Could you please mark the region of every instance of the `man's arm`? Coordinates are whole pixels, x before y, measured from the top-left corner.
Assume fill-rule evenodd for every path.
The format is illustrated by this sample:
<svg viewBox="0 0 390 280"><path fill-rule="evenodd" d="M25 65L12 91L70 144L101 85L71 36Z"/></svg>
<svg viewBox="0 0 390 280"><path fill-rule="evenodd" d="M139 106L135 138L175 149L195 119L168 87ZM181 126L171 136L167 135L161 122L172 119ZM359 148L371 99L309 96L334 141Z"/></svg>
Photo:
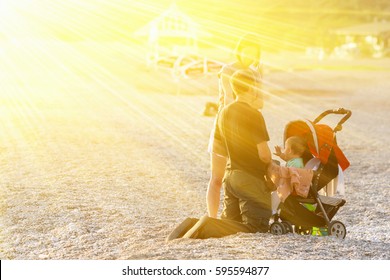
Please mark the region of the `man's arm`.
<svg viewBox="0 0 390 280"><path fill-rule="evenodd" d="M267 141L263 141L263 142L257 144L257 148L259 157L265 164L269 164L270 163L272 159L271 154L271 152L268 146L268 142Z"/></svg>

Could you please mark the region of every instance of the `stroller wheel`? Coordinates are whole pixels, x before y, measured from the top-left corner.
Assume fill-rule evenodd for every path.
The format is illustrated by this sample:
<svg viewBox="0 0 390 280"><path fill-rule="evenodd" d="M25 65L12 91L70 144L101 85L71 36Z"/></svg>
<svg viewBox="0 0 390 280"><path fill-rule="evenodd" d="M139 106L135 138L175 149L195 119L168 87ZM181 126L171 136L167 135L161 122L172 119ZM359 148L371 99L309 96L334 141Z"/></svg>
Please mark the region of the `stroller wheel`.
<svg viewBox="0 0 390 280"><path fill-rule="evenodd" d="M330 223L328 230L328 234L337 238L344 239L346 235L346 228L344 224L342 222L338 221L335 220Z"/></svg>
<svg viewBox="0 0 390 280"><path fill-rule="evenodd" d="M273 222L270 227L270 232L275 235L281 235L286 233L286 229L284 225L280 222L276 221L277 222Z"/></svg>
<svg viewBox="0 0 390 280"><path fill-rule="evenodd" d="M290 222L286 221L282 221L282 223L286 230L286 233L291 233L295 232L293 230L292 224Z"/></svg>

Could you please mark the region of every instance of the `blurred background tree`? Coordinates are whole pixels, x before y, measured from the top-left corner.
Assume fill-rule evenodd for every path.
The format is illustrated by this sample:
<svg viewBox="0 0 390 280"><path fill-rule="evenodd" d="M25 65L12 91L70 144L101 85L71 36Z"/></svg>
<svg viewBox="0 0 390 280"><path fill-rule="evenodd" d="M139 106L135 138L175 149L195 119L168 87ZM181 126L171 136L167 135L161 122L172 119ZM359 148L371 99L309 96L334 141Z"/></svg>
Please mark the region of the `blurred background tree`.
<svg viewBox="0 0 390 280"><path fill-rule="evenodd" d="M143 26L164 11L174 2L183 11L214 35L213 40L201 42L205 46L225 46L230 49L242 34L249 31L257 32L263 37L264 47L267 51L290 50L303 50L308 46L324 45L328 39L327 35L332 29L362 23L380 21L390 21L390 1L386 0L245 0L175 0L112 0L108 1L94 0L18 0L26 5L17 5L17 11L21 17L13 23L1 19L0 34L0 39L11 35L2 33L8 23L8 29L14 28L12 36L26 36L26 32L17 32L24 28L28 29L29 34L46 38L50 37L67 41L82 40L92 40L129 41L134 40L131 35L134 31ZM13 0L3 0L11 3Z"/></svg>

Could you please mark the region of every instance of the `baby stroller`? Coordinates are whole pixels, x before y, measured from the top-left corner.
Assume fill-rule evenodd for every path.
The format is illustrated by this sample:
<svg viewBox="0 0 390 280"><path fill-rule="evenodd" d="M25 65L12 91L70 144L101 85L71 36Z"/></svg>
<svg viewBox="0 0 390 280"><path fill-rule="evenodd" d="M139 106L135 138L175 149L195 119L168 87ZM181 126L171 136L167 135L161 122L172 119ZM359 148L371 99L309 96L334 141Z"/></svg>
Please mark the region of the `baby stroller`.
<svg viewBox="0 0 390 280"><path fill-rule="evenodd" d="M307 142L310 151L313 157L306 165L305 168L313 169L313 177L307 198L291 195L288 196L284 202L279 205L279 214L276 214L270 227L270 233L278 235L294 231L299 234L312 234L312 228L322 228L326 235L336 236L338 238L344 239L346 235L346 227L342 222L332 219L338 211L346 202L344 199L319 194L319 191L329 184L333 180L344 170L350 165L343 153L337 145L336 137L336 133L342 130L342 124L352 115L351 111L341 108L340 109L328 110L319 115L314 121L302 120L292 121L286 125L284 133L284 140L292 136L296 136L303 137ZM334 129L324 124L319 124L319 121L329 114L345 115L338 123Z"/></svg>

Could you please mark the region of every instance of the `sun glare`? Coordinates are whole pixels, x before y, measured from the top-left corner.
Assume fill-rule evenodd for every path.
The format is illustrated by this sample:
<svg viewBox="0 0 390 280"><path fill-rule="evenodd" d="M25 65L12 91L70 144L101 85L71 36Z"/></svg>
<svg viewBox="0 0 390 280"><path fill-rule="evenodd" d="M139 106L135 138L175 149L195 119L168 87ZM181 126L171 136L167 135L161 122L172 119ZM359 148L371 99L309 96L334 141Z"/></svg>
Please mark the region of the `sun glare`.
<svg viewBox="0 0 390 280"><path fill-rule="evenodd" d="M31 5L37 1L31 0L0 0L0 17L2 20L8 20L13 17L15 17L18 15L18 11L25 9L31 9Z"/></svg>
<svg viewBox="0 0 390 280"><path fill-rule="evenodd" d="M180 145L185 145L178 136L165 129L157 120L171 122L164 114L164 108L157 104L147 92L176 93L178 87L183 85L193 93L206 91L202 84L210 85L216 98L216 75L196 81L185 80L181 85L168 74L156 83L151 77L161 75L157 73L151 75L147 68L146 54L152 48L159 48L158 44L191 41L187 38L163 38L154 45L147 45L151 40L148 36L151 22L168 11L172 4L176 3L179 15L184 14L184 18L195 24L198 33L197 44L191 47L204 56L216 57L224 63L232 59L231 53L239 37L247 32L258 32L262 39L265 53L270 53L285 49L304 52L313 37L335 23L330 19L326 22L313 18L312 22L302 23L302 14L307 13L308 9L300 8L288 9L280 6L278 1L271 5L268 1L258 1L264 3L268 2L267 7L254 5L252 12L246 5L257 1L210 1L188 1L154 0L137 1L115 0L0 0L0 80L2 87L0 98L6 108L1 113L3 117L8 116L15 130L12 137L22 135L26 140L39 139L39 132L43 124L52 119L80 123L85 122L106 104L125 104L128 109L125 116L130 119L141 116L149 120L150 124L170 137ZM284 63L281 59L268 62L268 68L284 70L278 63ZM178 114L198 114L190 107L185 110L178 109ZM186 25L185 21L180 20L166 23L168 25ZM325 12L319 9L310 11L314 14L320 14ZM283 102L287 102L282 95L275 97ZM270 87L278 89L279 85L269 83ZM298 77L296 73L291 72L291 79ZM340 11L340 15L348 15L348 11ZM300 105L291 104L292 107L299 109ZM373 42L372 38L367 37L366 41ZM155 38L159 34L152 30ZM327 16L338 14L334 11ZM174 51L181 50L177 46ZM188 146L188 153L192 152Z"/></svg>

